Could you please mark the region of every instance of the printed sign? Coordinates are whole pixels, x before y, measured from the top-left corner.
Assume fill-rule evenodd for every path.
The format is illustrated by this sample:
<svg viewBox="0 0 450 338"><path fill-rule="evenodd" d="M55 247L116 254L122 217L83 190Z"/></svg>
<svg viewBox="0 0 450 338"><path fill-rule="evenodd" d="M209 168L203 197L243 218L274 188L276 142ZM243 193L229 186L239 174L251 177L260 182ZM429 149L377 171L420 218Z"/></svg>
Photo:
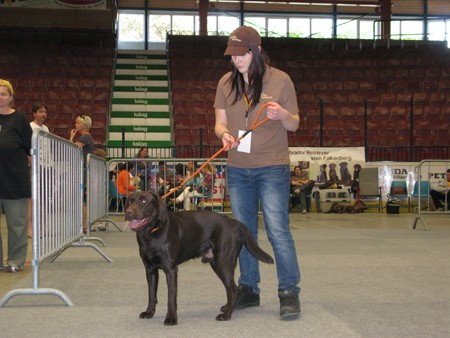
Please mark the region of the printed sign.
<svg viewBox="0 0 450 338"><path fill-rule="evenodd" d="M66 8L75 9L106 9L106 0L0 0L0 7L11 7L34 8L45 8L62 9Z"/></svg>

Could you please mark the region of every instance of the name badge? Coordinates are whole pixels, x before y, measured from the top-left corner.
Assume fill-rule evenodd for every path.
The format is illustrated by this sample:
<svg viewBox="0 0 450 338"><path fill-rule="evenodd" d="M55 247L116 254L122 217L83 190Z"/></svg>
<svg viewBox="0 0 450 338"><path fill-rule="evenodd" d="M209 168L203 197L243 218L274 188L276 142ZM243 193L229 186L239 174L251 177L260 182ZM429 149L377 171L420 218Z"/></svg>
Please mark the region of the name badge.
<svg viewBox="0 0 450 338"><path fill-rule="evenodd" d="M237 151L246 153L250 153L251 147L251 142L252 132L250 132L241 140L239 146L237 147ZM238 137L240 137L247 131L242 130L239 130Z"/></svg>

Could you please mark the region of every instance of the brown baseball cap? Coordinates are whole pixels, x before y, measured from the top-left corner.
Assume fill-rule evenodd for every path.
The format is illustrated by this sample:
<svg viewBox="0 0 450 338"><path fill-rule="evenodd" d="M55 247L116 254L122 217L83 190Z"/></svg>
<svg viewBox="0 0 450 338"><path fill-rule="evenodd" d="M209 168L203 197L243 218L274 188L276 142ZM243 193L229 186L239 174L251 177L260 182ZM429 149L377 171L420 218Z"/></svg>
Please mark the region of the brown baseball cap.
<svg viewBox="0 0 450 338"><path fill-rule="evenodd" d="M261 45L261 37L258 32L254 29L250 27L246 26L241 26L235 30L231 33L227 43L227 48L224 55L228 55L241 56L248 52L249 48L253 46L257 46Z"/></svg>

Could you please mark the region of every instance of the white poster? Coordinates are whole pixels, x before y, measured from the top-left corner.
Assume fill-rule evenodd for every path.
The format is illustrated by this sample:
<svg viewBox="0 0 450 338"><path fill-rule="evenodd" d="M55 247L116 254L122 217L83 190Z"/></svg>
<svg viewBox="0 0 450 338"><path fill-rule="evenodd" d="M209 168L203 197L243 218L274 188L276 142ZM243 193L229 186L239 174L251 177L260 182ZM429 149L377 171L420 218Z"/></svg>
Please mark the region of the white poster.
<svg viewBox="0 0 450 338"><path fill-rule="evenodd" d="M0 7L12 7L35 8L48 8L61 9L65 8L74 9L106 9L106 0L0 0Z"/></svg>
<svg viewBox="0 0 450 338"><path fill-rule="evenodd" d="M319 148L307 147L289 147L291 168L300 165L308 178L317 182L324 183L329 180L337 180L343 185L350 185L354 176L355 166L365 167L365 158L364 147L328 147L330 148L323 147Z"/></svg>

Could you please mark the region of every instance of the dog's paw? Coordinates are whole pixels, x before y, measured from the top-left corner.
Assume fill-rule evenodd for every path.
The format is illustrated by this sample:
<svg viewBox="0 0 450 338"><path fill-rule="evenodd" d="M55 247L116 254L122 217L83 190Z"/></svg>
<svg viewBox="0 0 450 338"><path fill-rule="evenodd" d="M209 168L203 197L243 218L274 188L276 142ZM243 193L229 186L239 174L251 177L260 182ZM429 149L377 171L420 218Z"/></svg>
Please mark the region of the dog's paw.
<svg viewBox="0 0 450 338"><path fill-rule="evenodd" d="M140 313L139 318L142 319L148 319L153 318L154 314L154 310L153 312L149 312L145 311L145 312Z"/></svg>
<svg viewBox="0 0 450 338"><path fill-rule="evenodd" d="M216 318L217 321L229 321L231 318L231 316L229 315L224 314L226 313L222 313L216 316Z"/></svg>
<svg viewBox="0 0 450 338"><path fill-rule="evenodd" d="M177 318L166 318L164 322L164 325L168 326L172 326L177 325Z"/></svg>

